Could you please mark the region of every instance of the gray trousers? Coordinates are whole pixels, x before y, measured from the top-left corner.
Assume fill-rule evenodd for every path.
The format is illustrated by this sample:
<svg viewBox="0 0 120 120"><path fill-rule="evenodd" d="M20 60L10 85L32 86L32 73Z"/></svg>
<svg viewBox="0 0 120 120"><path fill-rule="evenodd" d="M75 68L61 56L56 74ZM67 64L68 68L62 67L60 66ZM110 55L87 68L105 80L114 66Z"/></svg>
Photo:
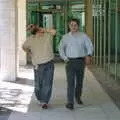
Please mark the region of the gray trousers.
<svg viewBox="0 0 120 120"><path fill-rule="evenodd" d="M68 101L66 102L71 103L73 104L74 102L74 96L79 97L77 98L81 97L83 84L84 73L85 67L85 63L84 58L81 58L77 59L69 59L69 61L66 65L66 69L67 81L67 97Z"/></svg>

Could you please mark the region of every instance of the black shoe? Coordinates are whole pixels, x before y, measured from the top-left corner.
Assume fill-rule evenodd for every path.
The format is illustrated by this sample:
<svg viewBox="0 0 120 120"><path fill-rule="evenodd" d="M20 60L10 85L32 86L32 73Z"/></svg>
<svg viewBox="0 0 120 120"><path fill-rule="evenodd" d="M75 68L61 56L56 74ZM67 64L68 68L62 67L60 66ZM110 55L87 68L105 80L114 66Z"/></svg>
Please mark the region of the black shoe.
<svg viewBox="0 0 120 120"><path fill-rule="evenodd" d="M80 97L80 95L79 97L76 93L75 95L75 98L77 103L80 105L84 104L83 103Z"/></svg>
<svg viewBox="0 0 120 120"><path fill-rule="evenodd" d="M74 105L72 103L68 103L64 106L68 109L73 110L74 109Z"/></svg>
<svg viewBox="0 0 120 120"><path fill-rule="evenodd" d="M47 104L43 104L42 107L42 109L47 109L48 107L48 105Z"/></svg>
<svg viewBox="0 0 120 120"><path fill-rule="evenodd" d="M84 104L83 103L81 99L76 99L77 103L80 105Z"/></svg>
<svg viewBox="0 0 120 120"><path fill-rule="evenodd" d="M83 103L80 98L80 94L78 94L77 90L75 93L75 98L77 103L79 104L83 104Z"/></svg>

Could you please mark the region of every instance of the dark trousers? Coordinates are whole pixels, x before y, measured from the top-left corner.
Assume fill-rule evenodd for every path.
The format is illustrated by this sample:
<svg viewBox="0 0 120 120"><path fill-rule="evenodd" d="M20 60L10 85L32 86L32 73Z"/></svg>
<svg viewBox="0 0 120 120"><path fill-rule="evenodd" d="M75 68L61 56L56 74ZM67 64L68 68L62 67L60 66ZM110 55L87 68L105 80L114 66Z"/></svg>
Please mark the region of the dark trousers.
<svg viewBox="0 0 120 120"><path fill-rule="evenodd" d="M83 84L84 72L85 67L85 63L84 58L81 58L77 59L69 59L69 61L66 65L66 69L67 81L67 95L68 103L74 103L74 97L76 94L76 97L81 97Z"/></svg>
<svg viewBox="0 0 120 120"><path fill-rule="evenodd" d="M50 99L52 91L53 78L54 70L54 63L55 62L51 61L50 62L43 64L38 65L37 69L34 69L35 81L35 94L37 98L40 102L48 103Z"/></svg>

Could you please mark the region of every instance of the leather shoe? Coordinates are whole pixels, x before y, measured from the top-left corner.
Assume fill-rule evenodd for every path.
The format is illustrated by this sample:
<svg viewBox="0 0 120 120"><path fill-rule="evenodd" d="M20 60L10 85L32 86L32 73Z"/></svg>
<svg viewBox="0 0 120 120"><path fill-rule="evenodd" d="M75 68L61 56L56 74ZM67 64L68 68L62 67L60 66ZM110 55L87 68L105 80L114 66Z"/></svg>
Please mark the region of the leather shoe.
<svg viewBox="0 0 120 120"><path fill-rule="evenodd" d="M42 107L42 109L47 109L48 107L48 105L47 104L43 104Z"/></svg>
<svg viewBox="0 0 120 120"><path fill-rule="evenodd" d="M83 103L81 99L76 99L76 102L80 105L84 104Z"/></svg>
<svg viewBox="0 0 120 120"><path fill-rule="evenodd" d="M74 109L74 105L71 103L67 103L65 106L67 109L72 110Z"/></svg>

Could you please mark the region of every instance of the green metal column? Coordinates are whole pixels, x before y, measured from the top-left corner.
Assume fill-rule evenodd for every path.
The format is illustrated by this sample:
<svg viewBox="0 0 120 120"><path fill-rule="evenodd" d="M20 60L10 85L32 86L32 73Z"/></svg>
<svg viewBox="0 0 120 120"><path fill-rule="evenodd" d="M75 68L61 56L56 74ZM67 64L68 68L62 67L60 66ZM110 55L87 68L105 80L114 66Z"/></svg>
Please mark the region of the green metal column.
<svg viewBox="0 0 120 120"><path fill-rule="evenodd" d="M103 52L104 56L103 54L104 58L104 63L103 61L104 70L106 67L106 23L107 25L106 18L106 0L104 0L104 45L103 49L104 53Z"/></svg>
<svg viewBox="0 0 120 120"><path fill-rule="evenodd" d="M117 55L118 51L118 0L116 0L116 4L115 15L115 80L117 80L117 71L118 57L118 53Z"/></svg>
<svg viewBox="0 0 120 120"><path fill-rule="evenodd" d="M118 35L117 44L118 42L117 46L118 50L117 51L117 60L118 58L117 63L117 78L120 82L120 1L118 0L118 11L117 9L118 15L118 21L117 25Z"/></svg>
<svg viewBox="0 0 120 120"><path fill-rule="evenodd" d="M110 72L110 68L111 54L111 0L109 0L109 4L108 17L108 72Z"/></svg>
<svg viewBox="0 0 120 120"><path fill-rule="evenodd" d="M61 40L64 33L64 26L63 22L64 24L63 19L63 13L62 12L58 12L54 14L54 22L55 28L57 31L56 36L54 40L54 52L57 53L58 53L58 47L60 40Z"/></svg>
<svg viewBox="0 0 120 120"><path fill-rule="evenodd" d="M96 0L96 5L97 9L96 7L97 13L97 19L96 17L97 21L96 30L97 31L96 36L96 65L99 65L99 31L100 33L99 28L99 0Z"/></svg>
<svg viewBox="0 0 120 120"><path fill-rule="evenodd" d="M100 58L99 56L100 60L100 67L102 67L102 57L103 59L102 52L102 29L103 31L102 26L103 19L102 15L103 17L102 12L102 2L104 1L100 0L99 4L100 3L99 9L100 17L100 40L99 38L100 42Z"/></svg>
<svg viewBox="0 0 120 120"><path fill-rule="evenodd" d="M94 51L94 64L96 64L96 0L93 0L93 37Z"/></svg>
<svg viewBox="0 0 120 120"><path fill-rule="evenodd" d="M69 1L67 0L65 1L64 10L64 17L65 29L65 33L69 32L68 31L68 15L69 5Z"/></svg>

